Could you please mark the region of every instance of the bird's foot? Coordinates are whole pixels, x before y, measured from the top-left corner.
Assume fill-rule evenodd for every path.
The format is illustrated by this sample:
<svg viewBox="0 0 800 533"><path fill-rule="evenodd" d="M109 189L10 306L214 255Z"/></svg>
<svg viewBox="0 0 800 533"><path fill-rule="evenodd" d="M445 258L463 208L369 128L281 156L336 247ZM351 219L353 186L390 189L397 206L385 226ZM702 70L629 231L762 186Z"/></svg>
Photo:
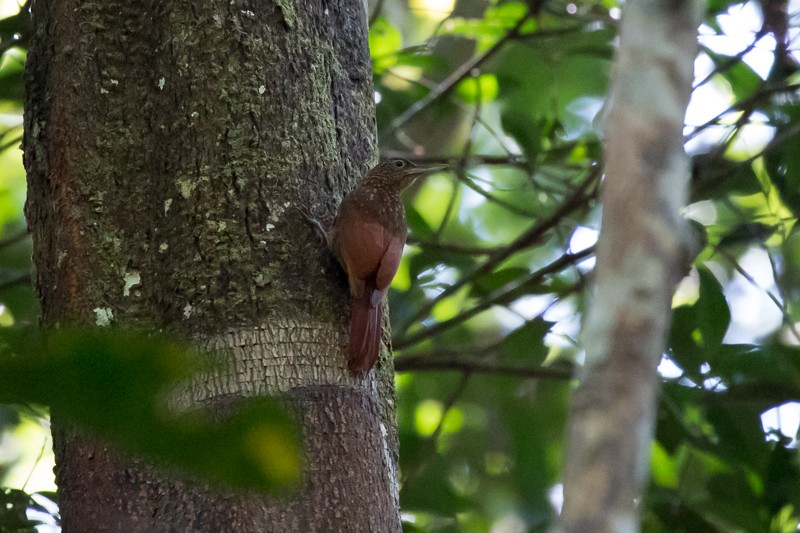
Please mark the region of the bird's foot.
<svg viewBox="0 0 800 533"><path fill-rule="evenodd" d="M305 206L295 206L300 215L312 226L315 231L318 242L323 243L330 248L330 238L325 228L322 223L311 215L309 209Z"/></svg>

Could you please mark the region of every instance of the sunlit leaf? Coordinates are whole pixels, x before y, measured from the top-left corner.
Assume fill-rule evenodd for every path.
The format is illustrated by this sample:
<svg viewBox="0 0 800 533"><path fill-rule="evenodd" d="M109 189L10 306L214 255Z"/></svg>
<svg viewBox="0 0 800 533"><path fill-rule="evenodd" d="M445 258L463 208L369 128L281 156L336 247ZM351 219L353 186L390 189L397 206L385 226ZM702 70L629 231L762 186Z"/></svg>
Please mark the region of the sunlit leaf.
<svg viewBox="0 0 800 533"><path fill-rule="evenodd" d="M539 319L535 319L518 328L506 336L501 345L501 352L506 359L518 361L524 361L531 364L541 363L546 357L548 350L544 342L545 335L549 332L554 323Z"/></svg>
<svg viewBox="0 0 800 533"><path fill-rule="evenodd" d="M383 69L391 67L397 60L396 54L402 46L402 36L400 32L389 20L384 17L378 17L370 27L369 38L369 42L370 52L373 59L373 67L376 73L380 73Z"/></svg>
<svg viewBox="0 0 800 533"><path fill-rule="evenodd" d="M459 83L457 90L457 94L465 101L470 104L481 103L489 103L495 100L498 94L498 83L496 77L491 74L483 74L475 78L468 78Z"/></svg>
<svg viewBox="0 0 800 533"><path fill-rule="evenodd" d="M651 451L651 466L653 482L665 487L672 488L677 488L679 481L679 474L677 466L668 453L658 442L654 442Z"/></svg>

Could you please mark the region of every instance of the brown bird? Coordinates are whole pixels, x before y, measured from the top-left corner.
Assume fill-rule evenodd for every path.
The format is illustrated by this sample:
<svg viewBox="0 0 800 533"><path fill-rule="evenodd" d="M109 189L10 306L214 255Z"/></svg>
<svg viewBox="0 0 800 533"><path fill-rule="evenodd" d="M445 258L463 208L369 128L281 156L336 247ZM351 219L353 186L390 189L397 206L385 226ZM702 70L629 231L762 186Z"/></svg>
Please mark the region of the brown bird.
<svg viewBox="0 0 800 533"><path fill-rule="evenodd" d="M360 184L343 199L332 227L326 237L330 247L348 276L352 310L348 349L348 366L352 372L368 372L376 362L380 347L383 299L398 268L406 239L407 231L405 210L399 194L417 178L447 167L443 165L422 167L403 159L391 159L381 163L370 170Z"/></svg>

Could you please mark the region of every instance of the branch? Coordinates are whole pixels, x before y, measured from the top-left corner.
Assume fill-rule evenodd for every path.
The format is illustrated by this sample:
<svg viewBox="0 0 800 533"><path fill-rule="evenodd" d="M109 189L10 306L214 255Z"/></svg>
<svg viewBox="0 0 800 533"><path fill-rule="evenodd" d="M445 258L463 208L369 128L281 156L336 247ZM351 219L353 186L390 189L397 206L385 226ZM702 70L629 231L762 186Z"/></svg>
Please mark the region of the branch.
<svg viewBox="0 0 800 533"><path fill-rule="evenodd" d="M508 155L508 157L516 157L511 149L507 144L503 137L494 127L477 114L473 117L492 137L503 149ZM399 74L394 70L390 68L385 71L406 82L424 87L429 90L434 90L437 84L423 77L417 78L412 78ZM449 101L460 109L468 113L471 107L458 98L450 97ZM393 157L399 157L414 160L412 157L399 156L390 156Z"/></svg>
<svg viewBox="0 0 800 533"><path fill-rule="evenodd" d="M732 267L738 273L749 283L754 287L764 292L778 309L781 314L783 323L792 333L797 341L800 342L800 333L795 326L794 321L784 303L771 291L761 286L738 262L738 261L725 250L716 246L716 252L728 262ZM777 288L778 284L778 278L772 256L767 249L767 254L771 263L774 280Z"/></svg>
<svg viewBox="0 0 800 533"><path fill-rule="evenodd" d="M480 266L445 289L435 297L429 300L423 305L400 327L400 331L407 331L411 324L418 322L422 317L427 315L439 301L453 294L472 281L491 272L506 259L517 252L526 248L537 242L564 218L585 204L594 195L594 191L589 191L590 187L598 181L600 175L599 167L593 167L586 178L578 186L568 198L549 216L541 220L503 249L493 254Z"/></svg>
<svg viewBox="0 0 800 533"><path fill-rule="evenodd" d="M733 174L732 169L738 166L749 166L755 161L786 142L793 139L795 135L800 134L800 122L793 125L774 137L762 150L744 160L736 161L724 160L725 164L730 164L733 166L727 166L723 164L712 165L711 163L716 159L709 159L705 164L714 168L708 179L694 186L691 191L693 201L698 198L706 192L727 179ZM721 159L725 152L716 152Z"/></svg>
<svg viewBox="0 0 800 533"><path fill-rule="evenodd" d="M371 28L381 14L384 2L384 0L378 0L372 14L369 17L368 23L368 27Z"/></svg>
<svg viewBox="0 0 800 533"><path fill-rule="evenodd" d="M411 356L403 356L395 359L394 367L396 372L425 372L452 371L500 375L530 379L568 380L572 378L572 367L557 367L510 365L471 358L455 357L438 357L434 354L422 354Z"/></svg>
<svg viewBox="0 0 800 533"><path fill-rule="evenodd" d="M529 275L521 281L509 283L497 289L475 306L449 319L400 338L393 340L393 347L402 349L426 339L439 334L446 330L464 322L495 305L512 301L525 293L527 289L540 283L545 277L561 270L566 267L574 264L594 253L594 247L589 248L575 253L566 253L556 260Z"/></svg>
<svg viewBox="0 0 800 533"><path fill-rule="evenodd" d="M529 18L531 12L527 12L515 25L514 27L489 49L481 55L475 57L464 63L425 96L416 102L397 117L390 123L388 130L382 133L387 134L399 129L418 113L442 96L448 93L474 69L478 67L493 56L510 40L517 37L522 27Z"/></svg>
<svg viewBox="0 0 800 533"><path fill-rule="evenodd" d="M730 107L720 113L711 119L693 129L691 133L687 135L685 140L690 140L709 127L720 124L720 120L725 116L735 111L745 111L749 109L753 110L757 104L767 97L778 93L787 92L793 92L800 88L800 84L791 84L787 85L779 85L766 87L764 86L749 97L741 101L733 103Z"/></svg>
<svg viewBox="0 0 800 533"><path fill-rule="evenodd" d="M497 204L510 212L525 218L534 218L535 214L518 207L511 203L501 199L489 193L474 183L470 175L463 171L463 169L458 169L456 175L459 181L478 194L483 197L488 201Z"/></svg>
<svg viewBox="0 0 800 533"><path fill-rule="evenodd" d="M412 152L393 150L388 150L382 153L385 158L403 158L419 164L434 164L438 163L454 165L464 161L465 166L469 167L480 165L499 165L519 167L527 167L530 163L522 156L512 155L504 156L473 154L464 159L460 156L445 156L419 155Z"/></svg>
<svg viewBox="0 0 800 533"><path fill-rule="evenodd" d="M746 55L754 49L759 40L764 37L765 33L759 33L749 45L733 56L729 57L718 65L703 79L691 88L693 91L710 81L715 75L723 73L741 62L744 56ZM702 48L707 51L707 46Z"/></svg>
<svg viewBox="0 0 800 533"><path fill-rule="evenodd" d="M625 4L605 126L605 176L602 193L603 216L594 276L595 290L581 332L585 348L585 364L581 372L581 383L572 396L564 477L564 506L555 529L556 533L639 533L642 496L647 478L660 379L656 368L666 347L674 288L682 275L688 254L688 231L680 215L686 201L689 163L683 148L683 120L691 92L694 59L697 51L696 29L701 11L695 0L633 0Z"/></svg>
<svg viewBox="0 0 800 533"><path fill-rule="evenodd" d="M465 246L463 245L438 241L424 240L418 238L413 235L409 235L407 239L407 244L415 244L427 249L432 249L455 253L473 255L490 255L503 250L505 246L486 247L476 246Z"/></svg>

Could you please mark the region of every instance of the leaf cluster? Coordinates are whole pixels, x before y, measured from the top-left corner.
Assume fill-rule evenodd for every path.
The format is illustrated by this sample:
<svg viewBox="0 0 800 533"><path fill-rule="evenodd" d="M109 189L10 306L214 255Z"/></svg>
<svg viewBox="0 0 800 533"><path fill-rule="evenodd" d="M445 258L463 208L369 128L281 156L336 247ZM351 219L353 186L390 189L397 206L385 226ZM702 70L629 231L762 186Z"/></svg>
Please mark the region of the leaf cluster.
<svg viewBox="0 0 800 533"><path fill-rule="evenodd" d="M579 327L587 298L599 218L596 189L602 178L602 119L622 5L612 2L526 4L512 1L476 5L463 1L419 43L409 26L431 27L423 13L378 19L382 33L393 33L393 46L383 46L375 73L382 152L426 162L449 162L450 172L434 176L411 193L408 206L411 242L391 297L398 380L404 506L408 531L487 531L502 524L521 531L546 531L559 509L569 368L581 358ZM672 330L661 367L664 384L652 461L652 479L644 506L644 531L794 531L798 520L796 426L784 419L781 431L765 422L779 408L797 421L798 263L796 158L798 153L797 72L777 57L768 72L748 55L772 35L768 26L751 34L737 34L740 52L720 51L713 38L729 38L720 19L752 5L723 1L708 6L701 34L693 98L700 103L706 90L729 102L715 115L687 115L686 150L691 159L690 197L684 215L698 255L675 297ZM760 299L757 318L744 292Z"/></svg>

